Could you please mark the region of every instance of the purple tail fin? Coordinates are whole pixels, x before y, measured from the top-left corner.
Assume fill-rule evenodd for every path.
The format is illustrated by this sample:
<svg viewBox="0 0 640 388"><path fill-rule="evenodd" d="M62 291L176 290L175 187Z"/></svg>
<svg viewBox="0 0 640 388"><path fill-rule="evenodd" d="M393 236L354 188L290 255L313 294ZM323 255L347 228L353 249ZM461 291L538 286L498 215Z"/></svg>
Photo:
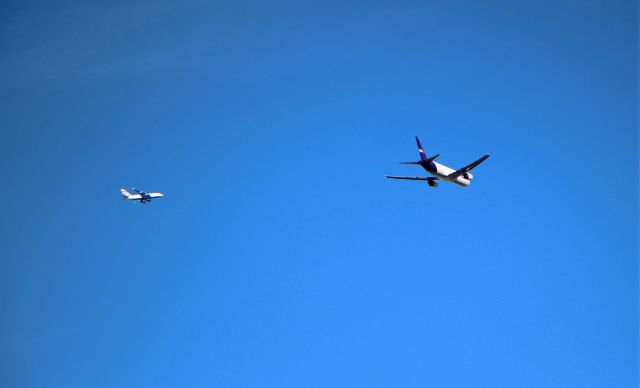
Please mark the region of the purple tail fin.
<svg viewBox="0 0 640 388"><path fill-rule="evenodd" d="M418 137L416 135L416 141L419 151L421 161L425 161L429 158L427 158L423 148Z"/></svg>

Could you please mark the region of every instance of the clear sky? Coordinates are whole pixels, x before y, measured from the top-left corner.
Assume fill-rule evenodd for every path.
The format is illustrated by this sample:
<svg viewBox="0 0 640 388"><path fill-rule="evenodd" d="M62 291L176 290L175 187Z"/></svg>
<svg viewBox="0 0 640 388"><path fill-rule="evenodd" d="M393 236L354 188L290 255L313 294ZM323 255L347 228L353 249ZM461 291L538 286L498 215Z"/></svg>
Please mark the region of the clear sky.
<svg viewBox="0 0 640 388"><path fill-rule="evenodd" d="M0 202L0 387L637 387L638 379L638 6L636 1L574 1L351 1L287 2L123 1L97 2L5 1L0 8ZM420 168L396 163L418 159L413 136L419 135L428 154L441 153L440 161L456 169L489 152L493 156L474 171L476 179L468 189L444 183L434 190L423 183L384 180L383 175L422 175ZM145 206L120 200L120 187L164 192L166 197Z"/></svg>

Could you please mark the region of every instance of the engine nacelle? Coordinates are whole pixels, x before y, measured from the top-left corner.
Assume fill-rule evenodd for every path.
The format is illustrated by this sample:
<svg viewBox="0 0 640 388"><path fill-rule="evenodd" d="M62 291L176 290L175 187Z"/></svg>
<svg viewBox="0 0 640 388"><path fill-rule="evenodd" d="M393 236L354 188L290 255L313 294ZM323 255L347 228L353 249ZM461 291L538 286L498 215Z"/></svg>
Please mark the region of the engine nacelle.
<svg viewBox="0 0 640 388"><path fill-rule="evenodd" d="M429 186L433 188L436 188L438 186L438 182L434 179L431 179L427 181Z"/></svg>
<svg viewBox="0 0 640 388"><path fill-rule="evenodd" d="M463 178L469 180L469 181L473 179L473 175L470 173L466 172L462 174Z"/></svg>

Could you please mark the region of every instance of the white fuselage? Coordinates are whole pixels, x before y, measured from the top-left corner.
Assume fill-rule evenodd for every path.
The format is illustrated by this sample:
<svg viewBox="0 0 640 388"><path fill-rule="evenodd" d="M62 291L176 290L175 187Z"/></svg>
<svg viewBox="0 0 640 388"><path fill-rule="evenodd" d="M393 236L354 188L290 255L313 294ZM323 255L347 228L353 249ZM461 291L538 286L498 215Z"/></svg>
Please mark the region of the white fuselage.
<svg viewBox="0 0 640 388"><path fill-rule="evenodd" d="M438 179L451 182L461 186L468 186L473 178L473 176L469 173L464 174L452 179L453 178L449 178L449 175L457 171L434 161L433 164L436 168L436 171L427 170L430 174L436 176ZM464 177L467 175L468 179Z"/></svg>

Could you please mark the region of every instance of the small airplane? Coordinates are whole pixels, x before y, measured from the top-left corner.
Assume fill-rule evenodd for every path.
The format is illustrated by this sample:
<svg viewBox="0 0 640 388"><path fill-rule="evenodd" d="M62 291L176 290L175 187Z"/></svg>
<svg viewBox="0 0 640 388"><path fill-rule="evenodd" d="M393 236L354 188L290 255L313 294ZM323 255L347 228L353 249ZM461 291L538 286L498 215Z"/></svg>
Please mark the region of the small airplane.
<svg viewBox="0 0 640 388"><path fill-rule="evenodd" d="M460 186L467 187L471 182L473 175L469 171L476 167L491 155L486 154L479 159L468 165L458 170L454 170L448 167L434 161L441 154L437 154L431 157L427 157L421 144L416 135L416 141L420 156L420 161L412 162L401 162L401 164L412 164L421 166L430 174L434 177L418 177L396 176L391 176L385 175L386 178L395 179L410 180L427 181L428 185L434 188L438 186L438 180L447 181L451 182Z"/></svg>
<svg viewBox="0 0 640 388"><path fill-rule="evenodd" d="M146 203L151 202L152 199L156 198L160 198L164 196L162 193L157 192L147 193L143 191L133 188L133 190L138 194L131 194L123 188L119 191L121 191L123 199L129 200L133 200L137 201L141 203Z"/></svg>

